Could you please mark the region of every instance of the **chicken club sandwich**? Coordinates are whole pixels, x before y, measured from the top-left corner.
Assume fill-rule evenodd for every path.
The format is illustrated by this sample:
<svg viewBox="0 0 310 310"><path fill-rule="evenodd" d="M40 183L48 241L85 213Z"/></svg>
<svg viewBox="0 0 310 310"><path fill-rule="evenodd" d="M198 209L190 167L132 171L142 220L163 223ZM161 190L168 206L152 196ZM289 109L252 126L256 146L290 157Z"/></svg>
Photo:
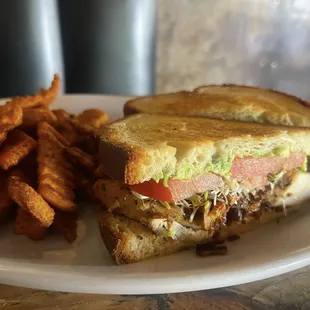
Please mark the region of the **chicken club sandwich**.
<svg viewBox="0 0 310 310"><path fill-rule="evenodd" d="M310 130L306 129L211 119L142 114L137 114L110 124L103 129L100 145L100 156L106 172L113 180L98 180L94 187L96 195L102 203L102 210L99 216L101 234L105 244L117 264L131 263L157 256L165 255L211 241L213 237L225 238L233 234L239 234L288 214L299 208L301 202L309 198L310 192L306 185L310 183L310 175L307 171L307 157L310 153Z"/></svg>

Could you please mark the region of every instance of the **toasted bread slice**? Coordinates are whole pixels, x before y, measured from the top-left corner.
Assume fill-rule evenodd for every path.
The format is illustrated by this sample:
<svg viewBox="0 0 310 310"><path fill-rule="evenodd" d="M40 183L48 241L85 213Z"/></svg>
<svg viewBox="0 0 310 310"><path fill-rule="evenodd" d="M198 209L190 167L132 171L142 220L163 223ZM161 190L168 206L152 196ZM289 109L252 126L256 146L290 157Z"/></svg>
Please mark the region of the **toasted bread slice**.
<svg viewBox="0 0 310 310"><path fill-rule="evenodd" d="M268 123L277 125L306 127L310 127L310 112L309 103L293 96L275 91L256 87L233 85L212 85L199 87L192 92L183 91L175 93L142 97L131 100L126 103L124 107L124 111L125 115L137 113L160 114L165 114L187 116L196 116L227 120L235 120L249 122Z"/></svg>
<svg viewBox="0 0 310 310"><path fill-rule="evenodd" d="M159 235L155 235L152 231L140 223L121 215L114 214L100 210L98 217L100 230L103 241L110 254L118 265L132 263L160 256L164 256L186 249L194 247L198 244L205 243L213 240L213 236L210 232L203 230L195 230L190 228L186 228L186 232L181 239L174 239ZM264 212L258 222L253 218L246 223L235 222L233 225L225 227L216 237L219 240L224 240L233 235L238 235L258 228L265 224L276 221L286 215L282 212ZM286 214L291 214L299 209L300 205L286 207Z"/></svg>
<svg viewBox="0 0 310 310"><path fill-rule="evenodd" d="M283 156L281 154L295 150L310 154L310 129L293 128L232 121L226 121L204 118L181 117L157 115L137 114L115 122L101 129L100 158L107 174L116 179L122 180L128 184L140 183L152 179L157 180L167 178L187 179L208 171L223 174L220 169L230 172L230 166L218 162L220 159L224 163L235 157L243 157L252 156L256 157L273 156Z"/></svg>
<svg viewBox="0 0 310 310"><path fill-rule="evenodd" d="M206 242L211 239L212 235L210 232L202 230L196 231L192 229L188 229L187 238L175 240L162 236L156 235L149 229L140 223L121 215L117 215L104 211L100 211L99 216L99 225L102 238L108 250L117 264L122 264L131 263L147 259L152 257L168 255L181 250L195 246L196 244Z"/></svg>

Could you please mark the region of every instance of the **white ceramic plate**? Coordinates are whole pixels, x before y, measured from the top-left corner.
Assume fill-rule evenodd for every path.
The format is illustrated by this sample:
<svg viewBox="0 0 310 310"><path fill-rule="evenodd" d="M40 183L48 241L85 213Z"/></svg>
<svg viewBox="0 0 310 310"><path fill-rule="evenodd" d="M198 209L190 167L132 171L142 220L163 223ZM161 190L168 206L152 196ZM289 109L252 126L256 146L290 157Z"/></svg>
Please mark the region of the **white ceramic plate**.
<svg viewBox="0 0 310 310"><path fill-rule="evenodd" d="M0 228L0 282L5 284L60 291L115 294L140 294L167 293L200 290L235 285L258 280L277 275L302 267L310 263L310 211L305 210L285 219L278 224L267 225L263 229L243 235L240 240L228 244L229 255L207 258L196 257L194 251L187 251L167 257L160 258L125 266L115 266L101 240L95 215L89 210L84 213L79 224L79 237L74 245L69 245L58 236L53 236L43 241L34 242L22 236L15 236L12 232L12 225ZM63 96L54 104L52 108L64 108L71 112L76 113L88 108L100 108L105 110L114 118L122 116L122 107L127 97L95 96L79 96Z"/></svg>

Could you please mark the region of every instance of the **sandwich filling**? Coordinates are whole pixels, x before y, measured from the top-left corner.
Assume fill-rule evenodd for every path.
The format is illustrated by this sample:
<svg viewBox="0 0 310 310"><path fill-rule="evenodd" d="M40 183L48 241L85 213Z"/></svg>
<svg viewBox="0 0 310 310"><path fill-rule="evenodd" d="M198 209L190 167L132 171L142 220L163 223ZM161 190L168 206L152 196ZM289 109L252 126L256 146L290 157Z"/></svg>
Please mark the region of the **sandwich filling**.
<svg viewBox="0 0 310 310"><path fill-rule="evenodd" d="M165 185L164 179L157 181L152 180L137 184L131 185L132 190L144 196L169 202L176 202L190 197L198 193L203 193L208 190L219 191L224 187L233 190L236 185L242 184L244 188L250 190L264 187L267 182L268 175L272 174L276 174L282 171L289 171L293 169L306 166L306 156L304 152L293 152L287 157L257 157L235 158L232 163L229 177L209 172L200 175L187 180L173 179L168 180ZM223 183L229 181L230 186Z"/></svg>
<svg viewBox="0 0 310 310"><path fill-rule="evenodd" d="M250 219L259 219L264 211L285 212L286 201L294 205L294 192L296 188L292 190L293 184L297 184L302 177L310 181L310 174L304 172L306 165L306 154L302 152L292 152L286 157L256 157L235 158L232 162L231 169L228 175L223 176L212 172L207 172L187 180L170 179L165 182L152 180L138 184L130 185L123 184L119 181L109 180L99 180L94 187L96 195L110 212L121 214L138 221L149 227L154 233L164 235L170 238L182 238L187 229L217 231L226 225L230 225L234 222L246 222Z"/></svg>

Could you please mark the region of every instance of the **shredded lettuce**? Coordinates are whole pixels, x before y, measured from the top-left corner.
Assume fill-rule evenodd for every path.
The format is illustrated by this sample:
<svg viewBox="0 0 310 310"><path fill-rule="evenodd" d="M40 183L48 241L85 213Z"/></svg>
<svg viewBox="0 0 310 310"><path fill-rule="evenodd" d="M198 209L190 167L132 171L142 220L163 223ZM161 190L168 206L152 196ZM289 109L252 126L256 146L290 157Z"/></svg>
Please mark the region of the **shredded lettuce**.
<svg viewBox="0 0 310 310"><path fill-rule="evenodd" d="M174 236L175 238L175 231L169 230L164 230L162 231L165 236L173 238Z"/></svg>
<svg viewBox="0 0 310 310"><path fill-rule="evenodd" d="M206 201L204 205L205 211L206 212L208 213L210 210L211 206L211 202L210 201Z"/></svg>
<svg viewBox="0 0 310 310"><path fill-rule="evenodd" d="M207 191L203 194L204 200L206 200L208 199L208 191Z"/></svg>
<svg viewBox="0 0 310 310"><path fill-rule="evenodd" d="M192 204L194 207L202 205L202 200L200 195L195 195L189 198L189 199Z"/></svg>
<svg viewBox="0 0 310 310"><path fill-rule="evenodd" d="M198 206L194 206L191 214L189 218L189 222L192 223L197 212L201 206L199 204Z"/></svg>
<svg viewBox="0 0 310 310"><path fill-rule="evenodd" d="M170 204L166 201L160 201L160 202L165 208L170 209L171 208Z"/></svg>

